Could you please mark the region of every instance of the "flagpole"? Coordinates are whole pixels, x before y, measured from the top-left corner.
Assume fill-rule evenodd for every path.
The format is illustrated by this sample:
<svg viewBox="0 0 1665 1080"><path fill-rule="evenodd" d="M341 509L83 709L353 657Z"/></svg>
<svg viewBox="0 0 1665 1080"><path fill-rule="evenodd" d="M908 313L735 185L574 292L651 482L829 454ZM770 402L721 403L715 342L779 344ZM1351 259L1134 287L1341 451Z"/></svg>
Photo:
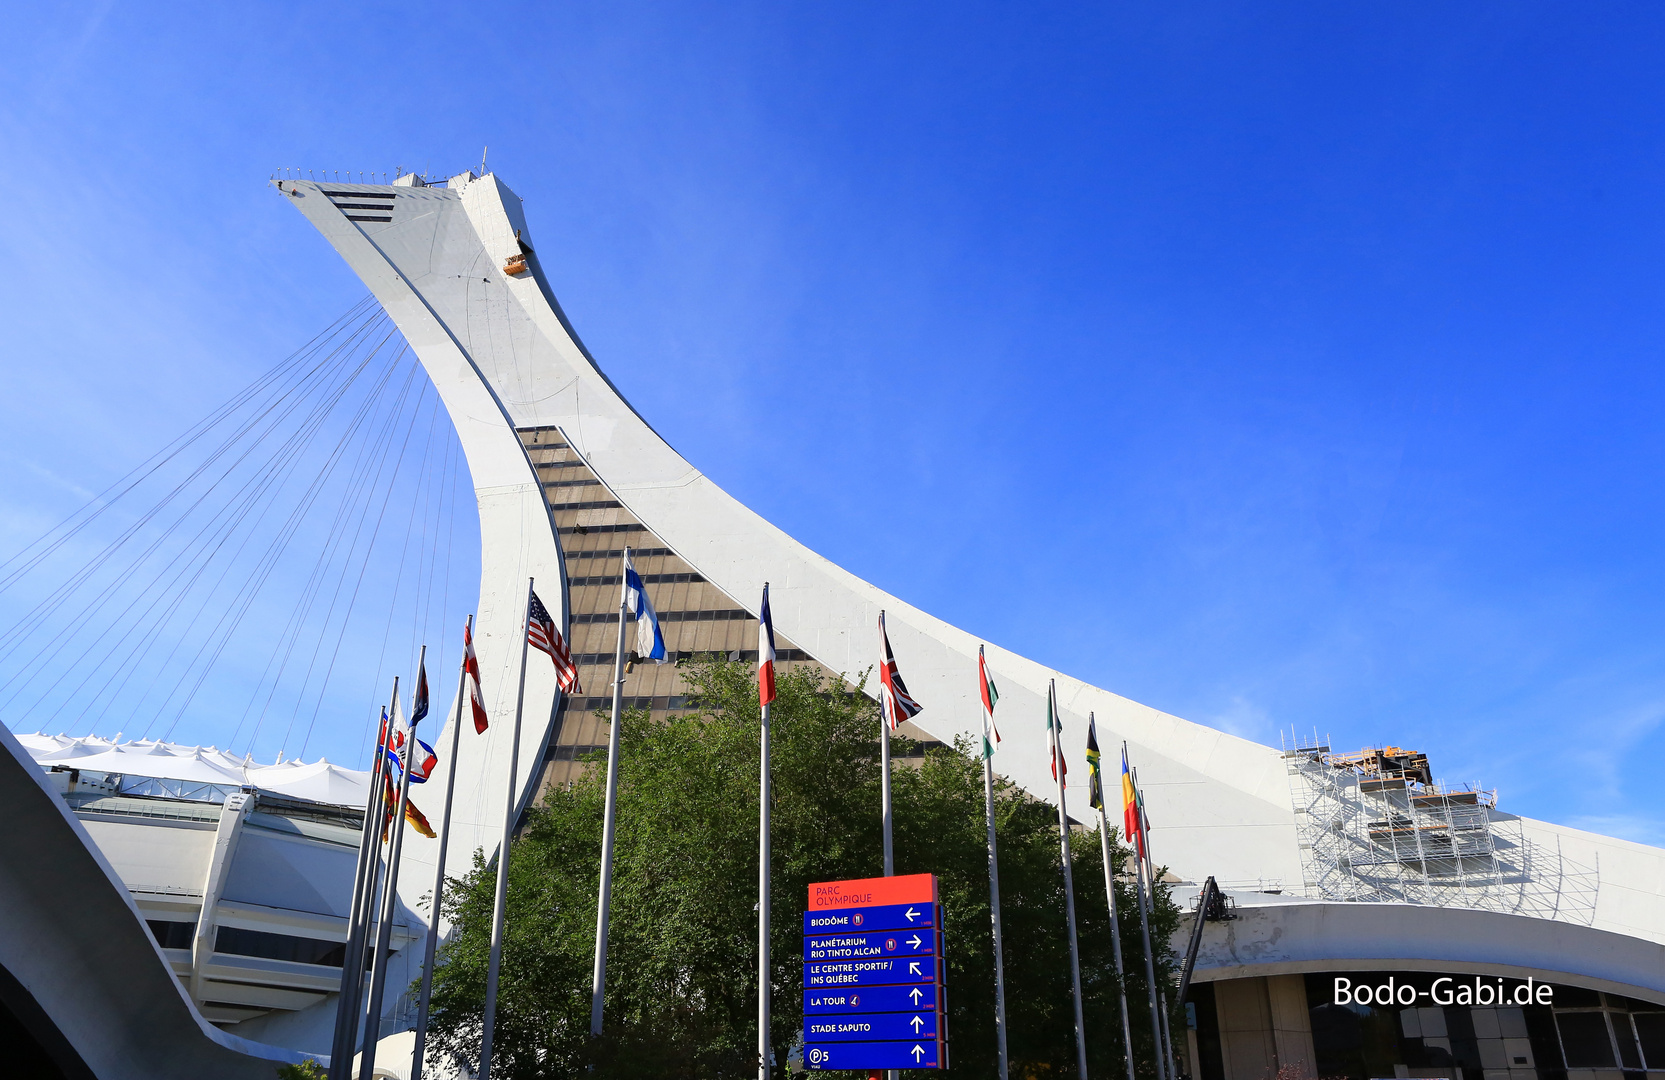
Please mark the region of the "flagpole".
<svg viewBox="0 0 1665 1080"><path fill-rule="evenodd" d="M604 813L604 826L598 898L596 942L592 981L591 1021L590 1028L592 1037L600 1036L603 1029L603 1012L616 814L616 802L623 687L625 676L624 651L628 610L630 550L628 546L623 549L619 622L616 646Z"/></svg>
<svg viewBox="0 0 1665 1080"><path fill-rule="evenodd" d="M992 715L985 707L984 718L984 746L983 763L992 927L996 983L996 1026L999 1074L1000 1080L1008 1080L1007 1024L1004 990L1003 957L1003 940L1001 919L992 762L993 744L991 739ZM980 644L979 652L980 668L983 656L983 648ZM983 680L985 674L980 669L979 680Z"/></svg>
<svg viewBox="0 0 1665 1080"><path fill-rule="evenodd" d="M1067 811L1065 801L1065 782L1060 719L1056 703L1055 679L1049 682L1049 719L1053 725L1052 742L1053 762L1059 802L1058 809L1062 856L1066 893L1066 906L1070 952L1073 993L1074 1017L1079 1080L1087 1080L1087 1068L1084 1038L1084 1024L1076 915L1073 894L1073 882Z"/></svg>
<svg viewBox="0 0 1665 1080"><path fill-rule="evenodd" d="M882 794L883 876L894 876L892 822L891 758L889 732L889 719L883 707L883 696L881 692L881 765L882 771L881 788ZM882 609L878 616L882 643L887 642L885 622L885 613ZM890 656L881 654L881 664L888 666Z"/></svg>
<svg viewBox="0 0 1665 1080"><path fill-rule="evenodd" d="M1137 903L1140 921L1149 996L1157 1080L1168 1080L1164 1060L1163 1041L1149 925L1146 908L1146 869L1143 854L1143 812L1137 801L1136 780L1134 786L1134 809L1140 820L1136 824L1140 835L1134 838L1135 848ZM1127 745L1124 740L1123 749L1125 762L1127 751Z"/></svg>
<svg viewBox="0 0 1665 1080"><path fill-rule="evenodd" d="M389 809L386 799L388 785L386 753L391 743L392 719L386 718L381 739L382 747L381 779L378 783L372 854L373 861L368 873L366 889L359 915L363 928L360 944L360 951L355 960L358 969L355 976L353 1013L349 1021L345 1054L349 1064L347 1076L351 1076L351 1058L357 1050L361 1050L360 1025L364 1020L365 1006L365 982L374 959L372 930L377 927L381 891L386 889L386 873L381 854L386 845L384 820ZM395 676L389 704L389 713L396 713L399 679Z"/></svg>
<svg viewBox="0 0 1665 1080"><path fill-rule="evenodd" d="M392 820L392 836L383 898L381 922L377 937L376 950L372 963L372 979L365 1042L359 1074L366 1077L374 1076L374 1064L380 1035L381 1009L385 994L387 971L390 964L390 942L392 925L398 900L397 882L405 830L405 815L410 785L411 767L415 759L415 732L408 719L396 814ZM419 654L419 672L425 671L425 643Z"/></svg>
<svg viewBox="0 0 1665 1080"><path fill-rule="evenodd" d="M527 631L534 581L530 576L520 628L522 649L514 723L512 731L503 829L500 841L484 1009L479 1080L489 1080L493 1035L504 929L510 848L516 817L517 804L516 780L524 698L528 637Z"/></svg>
<svg viewBox="0 0 1665 1080"><path fill-rule="evenodd" d="M1143 856L1146 866L1146 879L1149 884L1146 900L1150 916L1153 920L1155 915L1154 898L1156 880L1155 867L1141 793L1137 803L1140 816L1140 829L1144 839ZM1169 1078L1177 1077L1178 1073L1170 1031L1169 1012L1165 985L1159 991L1162 1048ZM1138 793L1137 769L1133 769L1135 792Z"/></svg>
<svg viewBox="0 0 1665 1080"><path fill-rule="evenodd" d="M771 1069L771 993L770 948L771 806L771 699L761 703L760 756L760 798L759 867L758 1030L759 1080L769 1080ZM760 611L760 643L759 668L761 677L762 665L774 662L762 654L763 634L770 634L772 648L772 631L769 623L768 582L764 582L763 605Z"/></svg>
<svg viewBox="0 0 1665 1080"><path fill-rule="evenodd" d="M329 1074L330 1080L349 1080L351 1048L357 1030L349 1032L349 1020L353 1018L360 999L365 926L361 916L367 876L373 880L373 868L379 861L379 854L374 851L372 840L379 834L374 824L379 815L381 769L384 755L385 724L377 734L364 819L349 912L349 935L345 948ZM360 963L352 963L352 957L360 957Z"/></svg>
<svg viewBox="0 0 1665 1080"><path fill-rule="evenodd" d="M1131 1031L1124 973L1124 963L1117 911L1117 903L1114 884L1114 868L1105 809L1101 802L1098 811L1100 822L1100 835L1113 947L1113 955L1118 987L1120 1013L1128 1080L1136 1080L1131 1039Z"/></svg>
<svg viewBox="0 0 1665 1080"><path fill-rule="evenodd" d="M430 1003L433 970L436 954L445 877L445 867L458 758L461 716L467 679L463 666L466 662L466 651L459 667L459 679L449 760L450 766L436 861L435 878L431 904L431 915L425 950L412 1064L411 1080L421 1080L423 1073L427 1021ZM472 618L470 614L465 625L465 639L471 630Z"/></svg>

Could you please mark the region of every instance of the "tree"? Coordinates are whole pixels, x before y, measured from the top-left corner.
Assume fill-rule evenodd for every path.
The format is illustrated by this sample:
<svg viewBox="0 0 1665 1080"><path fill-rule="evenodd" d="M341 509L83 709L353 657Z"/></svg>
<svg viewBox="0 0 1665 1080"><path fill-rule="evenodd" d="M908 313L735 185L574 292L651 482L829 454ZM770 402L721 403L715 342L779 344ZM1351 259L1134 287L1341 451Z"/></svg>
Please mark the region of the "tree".
<svg viewBox="0 0 1665 1080"><path fill-rule="evenodd" d="M597 767L567 789L549 789L513 845L493 1071L499 1077L632 1076L706 1078L755 1076L758 710L752 666L715 659L687 663L685 673L696 712L661 722L627 713L621 728L620 781L606 1004L606 1037L592 1045L588 1025L604 777ZM810 882L881 874L877 707L859 693L802 668L780 676L773 711L772 1045L780 1071L802 1030L801 921ZM994 1075L993 980L981 766L963 745L932 750L917 768L898 763L892 772L898 873L938 873L945 919L952 1063L964 1075ZM1074 1068L1073 1032L1056 811L1002 782L997 796L1010 1041L1015 1076L1037 1076ZM495 873L477 852L473 870L448 890L447 907L455 928L434 981L431 1036L435 1046L474 1060L478 1051ZM1120 1035L1099 846L1089 833L1073 844L1088 1046L1095 1070L1120 1069ZM1137 1052L1149 1053L1138 924L1130 890L1120 894ZM1166 979L1170 958L1166 943L1179 915L1163 893L1153 926Z"/></svg>

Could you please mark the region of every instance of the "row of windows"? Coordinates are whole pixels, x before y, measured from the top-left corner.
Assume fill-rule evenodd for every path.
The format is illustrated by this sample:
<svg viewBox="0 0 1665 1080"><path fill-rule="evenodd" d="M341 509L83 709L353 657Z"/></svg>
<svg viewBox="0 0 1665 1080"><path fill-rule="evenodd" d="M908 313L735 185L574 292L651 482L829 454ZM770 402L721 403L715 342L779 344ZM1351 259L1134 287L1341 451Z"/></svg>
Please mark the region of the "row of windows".
<svg viewBox="0 0 1665 1080"><path fill-rule="evenodd" d="M673 663L683 660L692 660L704 657L724 656L731 661L755 663L758 657L758 650L731 650L725 654L720 651L703 650L683 651L667 650L666 662ZM576 666L612 665L616 657L612 652L574 653L573 659ZM777 661L814 661L813 657L799 649L777 649ZM627 657L635 662L641 662L633 650Z"/></svg>
<svg viewBox="0 0 1665 1080"><path fill-rule="evenodd" d="M615 500L600 500L568 503L549 503L549 509L553 511L576 510L621 508L622 504ZM605 528L605 526L592 526L589 528Z"/></svg>
<svg viewBox="0 0 1665 1080"><path fill-rule="evenodd" d="M706 580L701 574L690 572L677 572L673 573L653 573L640 575L644 583L700 583ZM590 576L569 577L568 584L572 587L591 585L619 585L622 580L622 575L594 575Z"/></svg>
<svg viewBox="0 0 1665 1080"><path fill-rule="evenodd" d="M663 696L648 696L626 697L622 700L622 708L652 710L679 709L697 707L697 702L692 697L681 695ZM587 697L569 697L564 700L563 709L570 712L592 712L599 709L611 709L612 697L591 696Z"/></svg>
<svg viewBox="0 0 1665 1080"><path fill-rule="evenodd" d="M344 964L345 943L223 926L218 929L215 946L216 952L308 964L340 967Z"/></svg>
<svg viewBox="0 0 1665 1080"><path fill-rule="evenodd" d="M345 945L339 942L223 926L217 929L215 951L228 954L338 967L344 963ZM196 921L160 920L146 920L146 925L159 947L173 949L192 949L197 927Z"/></svg>
<svg viewBox="0 0 1665 1080"><path fill-rule="evenodd" d="M567 559L623 558L624 548L587 551L569 551L565 553ZM630 549L632 556L645 558L650 557L675 555L672 549L664 547L654 547L652 548L634 548Z"/></svg>
<svg viewBox="0 0 1665 1080"><path fill-rule="evenodd" d="M647 527L638 523L622 523L605 525L580 525L559 527L558 532L563 535L582 535L590 533L612 533L645 532Z"/></svg>
<svg viewBox="0 0 1665 1080"><path fill-rule="evenodd" d="M589 486L600 486L600 481L596 479L577 479L579 480L545 481L541 484L545 489L554 488L565 488Z"/></svg>
<svg viewBox="0 0 1665 1080"><path fill-rule="evenodd" d="M577 468L585 467L586 463L581 460L564 460L560 461L539 462L535 463L535 468L540 469L554 469Z"/></svg>
<svg viewBox="0 0 1665 1080"><path fill-rule="evenodd" d="M560 429L557 425L535 425L515 429L516 432L523 437L529 434L533 435L535 439L545 432L552 432L559 433Z"/></svg>
<svg viewBox="0 0 1665 1080"><path fill-rule="evenodd" d="M659 613L659 619L663 622L698 621L730 621L755 619L750 613L740 609L723 609L721 610L687 611L668 611ZM576 614L571 617L574 624L606 623L618 620L618 612L613 612Z"/></svg>

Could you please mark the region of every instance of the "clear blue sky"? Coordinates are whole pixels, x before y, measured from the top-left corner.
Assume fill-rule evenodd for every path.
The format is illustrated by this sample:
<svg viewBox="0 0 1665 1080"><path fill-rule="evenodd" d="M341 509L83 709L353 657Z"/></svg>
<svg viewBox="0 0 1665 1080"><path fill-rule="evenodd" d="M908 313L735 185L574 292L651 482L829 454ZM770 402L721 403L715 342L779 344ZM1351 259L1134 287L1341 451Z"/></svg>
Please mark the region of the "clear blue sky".
<svg viewBox="0 0 1665 1080"><path fill-rule="evenodd" d="M1665 600L1661 334L1665 321L1665 10L1656 5L1510 3L1465 4L903 5L100 5L15 8L0 48L0 334L9 391L0 400L0 537L10 549L175 434L341 313L363 290L310 228L264 185L276 167L458 172L481 158L523 196L562 304L605 369L677 449L740 498L832 560L978 635L1151 705L1275 745L1281 728L1329 733L1340 748L1390 742L1430 752L1437 776L1499 787L1504 809L1665 843L1665 731ZM358 731L318 745L348 757Z"/></svg>

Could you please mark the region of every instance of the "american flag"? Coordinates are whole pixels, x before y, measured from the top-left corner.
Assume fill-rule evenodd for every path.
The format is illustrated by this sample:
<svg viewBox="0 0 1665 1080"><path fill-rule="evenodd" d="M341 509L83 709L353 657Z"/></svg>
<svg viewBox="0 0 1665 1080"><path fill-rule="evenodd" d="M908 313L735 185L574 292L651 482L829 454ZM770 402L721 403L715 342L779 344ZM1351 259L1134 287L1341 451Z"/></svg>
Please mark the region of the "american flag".
<svg viewBox="0 0 1665 1080"><path fill-rule="evenodd" d="M901 677L888 640L883 613L881 611L879 622L881 640L882 666L880 676L880 700L883 716L892 731L896 730L901 722L920 713L923 709L909 694Z"/></svg>
<svg viewBox="0 0 1665 1080"><path fill-rule="evenodd" d="M578 686L578 674L568 647L549 613L534 591L531 596L528 614L527 637L529 644L550 655L556 671L558 682L564 691L571 693L576 691Z"/></svg>

